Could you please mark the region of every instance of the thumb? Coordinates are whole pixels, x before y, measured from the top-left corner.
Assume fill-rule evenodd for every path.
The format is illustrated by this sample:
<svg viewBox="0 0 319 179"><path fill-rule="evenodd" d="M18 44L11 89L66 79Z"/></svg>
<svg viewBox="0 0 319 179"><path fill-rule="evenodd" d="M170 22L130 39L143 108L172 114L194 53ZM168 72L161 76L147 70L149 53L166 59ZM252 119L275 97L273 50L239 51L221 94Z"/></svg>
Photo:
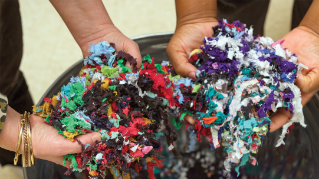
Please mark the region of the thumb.
<svg viewBox="0 0 319 179"><path fill-rule="evenodd" d="M77 140L81 142L84 146L88 144L91 145L93 145L94 142L102 140L101 139L101 134L98 132L91 132L93 133L89 133L76 137ZM82 151L81 146L78 142L74 141L75 142L70 141L70 143L65 146L65 151L67 154L76 153L80 153Z"/></svg>
<svg viewBox="0 0 319 179"><path fill-rule="evenodd" d="M136 45L134 45L126 52L133 56L136 60L137 64L137 68L140 68L142 61L142 59L139 47L136 43ZM130 67L132 70L133 66L129 63L127 63L126 66Z"/></svg>
<svg viewBox="0 0 319 179"><path fill-rule="evenodd" d="M188 77L194 80L196 80L196 72L197 68L193 66L193 65L189 63L187 54L186 53L179 50L178 48L169 46L167 48L167 54L173 66L176 73L184 77Z"/></svg>
<svg viewBox="0 0 319 179"><path fill-rule="evenodd" d="M317 91L319 87L319 73L317 71L313 70L306 74L298 73L298 77L296 79L295 83L300 89L302 93L309 93L315 91Z"/></svg>

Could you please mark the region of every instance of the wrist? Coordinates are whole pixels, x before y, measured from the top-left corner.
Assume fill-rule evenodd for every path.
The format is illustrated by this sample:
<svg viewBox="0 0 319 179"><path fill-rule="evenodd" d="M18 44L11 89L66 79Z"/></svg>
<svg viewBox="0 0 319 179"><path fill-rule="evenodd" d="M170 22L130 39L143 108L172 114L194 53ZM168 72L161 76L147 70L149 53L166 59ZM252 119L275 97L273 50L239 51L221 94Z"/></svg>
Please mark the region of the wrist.
<svg viewBox="0 0 319 179"><path fill-rule="evenodd" d="M303 26L308 28L315 32L317 34L319 34L319 24L317 18L318 20L318 14L319 16L318 10L319 4L319 0L314 0L311 5L306 14L299 25L300 26L302 27Z"/></svg>
<svg viewBox="0 0 319 179"><path fill-rule="evenodd" d="M314 22L310 19L305 19L305 17L297 28L299 28L303 30L308 32L317 36L319 35L319 24L318 24Z"/></svg>
<svg viewBox="0 0 319 179"><path fill-rule="evenodd" d="M206 23L214 22L218 22L217 18L212 11L213 10L206 10L208 11L195 12L192 14L191 14L181 17L177 19L176 29L177 29L182 26L191 24Z"/></svg>
<svg viewBox="0 0 319 179"><path fill-rule="evenodd" d="M196 2L198 1L188 0L175 0L176 9L177 21L176 28L178 28L181 26L188 24L204 23L211 22L216 22L217 20L217 0L203 0Z"/></svg>
<svg viewBox="0 0 319 179"><path fill-rule="evenodd" d="M301 24L295 29L298 29L306 32L315 36L315 37L319 38L319 33L317 32L312 28L308 26Z"/></svg>
<svg viewBox="0 0 319 179"><path fill-rule="evenodd" d="M14 110L9 106L8 107L7 112L6 121L3 128L2 132L0 134L0 147L15 152L17 148L19 135L20 134L21 124L21 117L19 113ZM20 145L20 154L22 150L21 146Z"/></svg>

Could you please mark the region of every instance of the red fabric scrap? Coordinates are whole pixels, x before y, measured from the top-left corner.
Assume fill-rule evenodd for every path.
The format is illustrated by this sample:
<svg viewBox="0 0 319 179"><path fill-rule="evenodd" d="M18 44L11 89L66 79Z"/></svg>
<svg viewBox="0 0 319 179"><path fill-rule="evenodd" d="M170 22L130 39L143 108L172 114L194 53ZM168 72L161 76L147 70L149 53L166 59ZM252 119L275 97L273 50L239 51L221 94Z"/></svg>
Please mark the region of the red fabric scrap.
<svg viewBox="0 0 319 179"><path fill-rule="evenodd" d="M152 162L148 162L147 165L147 170L149 174L149 178L152 179L156 179L154 175L153 167L157 165L157 164Z"/></svg>

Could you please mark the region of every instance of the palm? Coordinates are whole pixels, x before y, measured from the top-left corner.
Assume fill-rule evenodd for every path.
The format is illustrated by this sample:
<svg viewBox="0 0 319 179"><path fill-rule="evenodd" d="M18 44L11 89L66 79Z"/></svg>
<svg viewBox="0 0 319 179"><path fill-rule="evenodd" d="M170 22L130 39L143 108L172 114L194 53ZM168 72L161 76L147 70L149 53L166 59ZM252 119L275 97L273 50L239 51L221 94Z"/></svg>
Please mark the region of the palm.
<svg viewBox="0 0 319 179"><path fill-rule="evenodd" d="M53 127L48 125L49 124L44 123L43 118L33 115L30 118L32 133L32 143L34 155L35 157L51 161L62 165L63 156L67 154L77 153L81 153L81 147L76 141L72 142L68 139L63 137L62 135L58 134L58 130ZM81 141L84 145L88 144L92 145L93 143L92 136L96 133L92 133L88 134L82 135L76 138Z"/></svg>
<svg viewBox="0 0 319 179"><path fill-rule="evenodd" d="M283 39L285 39L283 46L288 49L292 52L296 54L298 58L298 62L306 65L309 69L303 70L302 75L300 73L301 78L298 78L296 82L299 87L303 93L309 93L318 90L319 85L318 81L319 77L319 35L309 29L305 27L298 27L286 35Z"/></svg>
<svg viewBox="0 0 319 179"><path fill-rule="evenodd" d="M182 26L177 29L170 42L167 48L167 53L174 68L177 73L183 76L188 76L189 72L196 71L196 68L188 63L188 57L192 50L197 49L203 44L203 39L206 37L211 37L213 33L212 27L218 25L218 21L214 22L203 23L191 24L187 24Z"/></svg>
<svg viewBox="0 0 319 179"><path fill-rule="evenodd" d="M298 62L304 64L309 68L303 70L302 74L298 74L298 77L295 82L301 91L302 103L303 107L319 89L319 37L316 33L309 29L305 27L298 27L290 32L282 38L286 40L283 44L283 46L293 53L297 54ZM271 131L274 131L278 129L286 123L288 119L292 116L287 110L286 112L283 108L278 110L278 111L272 118Z"/></svg>
<svg viewBox="0 0 319 179"><path fill-rule="evenodd" d="M88 51L90 44L91 43L92 43L96 44L100 42L107 41L110 43L114 43L115 45L115 49L116 51L120 51L122 50L130 54L135 58L137 59L137 66L139 67L141 64L141 56L140 51L138 46L135 42L124 35L117 29L114 28L114 30L109 32L106 34L94 39L94 40L87 42L89 43L85 43L81 46L82 52L84 57L90 55Z"/></svg>

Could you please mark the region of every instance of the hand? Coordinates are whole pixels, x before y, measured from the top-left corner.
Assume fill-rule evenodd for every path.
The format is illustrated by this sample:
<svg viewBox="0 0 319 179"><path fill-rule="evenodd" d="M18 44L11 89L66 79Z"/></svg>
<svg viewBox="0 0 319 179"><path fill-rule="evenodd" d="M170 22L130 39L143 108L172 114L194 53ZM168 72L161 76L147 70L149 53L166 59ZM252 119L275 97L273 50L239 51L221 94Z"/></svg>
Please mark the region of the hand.
<svg viewBox="0 0 319 179"><path fill-rule="evenodd" d="M304 64L309 68L303 70L302 73L299 73L295 83L301 90L302 103L303 107L312 97L319 89L319 35L315 32L309 28L304 26L299 26L293 30L283 37L284 41L283 46L293 53L297 54L298 62ZM288 120L291 116L290 112L286 111L282 108L270 119L272 120L271 127L271 132L276 130L283 126Z"/></svg>
<svg viewBox="0 0 319 179"><path fill-rule="evenodd" d="M177 74L178 74L184 77L188 77L194 80L197 80L195 75L197 69L191 64L188 61L190 53L195 49L198 49L203 43L203 39L206 37L211 37L214 32L213 31L212 27L218 25L218 21L216 19L212 19L211 22L195 23L188 24L182 25L178 25L174 34L167 47L166 51L169 58ZM195 123L194 119L190 115L186 115L184 119L193 125Z"/></svg>
<svg viewBox="0 0 319 179"><path fill-rule="evenodd" d="M46 160L51 161L58 164L63 165L63 159L65 154L81 153L81 145L76 141L73 142L59 134L58 135L58 130L51 126L45 123L42 117L37 116L33 115L30 115L30 120L32 135L31 133L32 139L32 144L34 155L34 157ZM92 145L96 140L101 140L101 134L97 132L94 132L78 136L77 139L81 141L81 143L85 145L88 144ZM69 167L70 163L66 161L66 167Z"/></svg>
<svg viewBox="0 0 319 179"><path fill-rule="evenodd" d="M212 27L218 25L218 21L215 19L213 19L209 22L197 23L193 23L181 25L178 25L174 34L167 47L166 51L169 58L177 74L178 74L184 77L188 77L196 81L196 68L188 62L189 56L192 51L199 48L203 43L203 39L206 37L211 37L213 33Z"/></svg>
<svg viewBox="0 0 319 179"><path fill-rule="evenodd" d="M92 43L96 44L100 42L107 41L110 43L114 43L115 45L115 49L117 52L121 50L132 55L137 61L137 65L138 69L141 66L142 60L139 47L136 42L135 42L127 37L123 34L113 25L107 25L104 30L98 32L83 38L84 39L78 40L78 43L82 51L84 57L88 56L90 55L88 51L91 43ZM130 67L132 66L128 63L127 62L126 66Z"/></svg>
<svg viewBox="0 0 319 179"><path fill-rule="evenodd" d="M78 1L80 0L70 1L50 0L50 1L61 17L67 26L76 41L80 47L82 51L84 57L89 55L88 51L89 49L90 43L96 44L100 42L107 41L115 44L115 50L118 51L122 50L130 54L137 59L137 67L140 67L141 63L141 57L139 48L137 44L125 36L115 27L106 10L102 1ZM130 63L125 65L130 66Z"/></svg>

